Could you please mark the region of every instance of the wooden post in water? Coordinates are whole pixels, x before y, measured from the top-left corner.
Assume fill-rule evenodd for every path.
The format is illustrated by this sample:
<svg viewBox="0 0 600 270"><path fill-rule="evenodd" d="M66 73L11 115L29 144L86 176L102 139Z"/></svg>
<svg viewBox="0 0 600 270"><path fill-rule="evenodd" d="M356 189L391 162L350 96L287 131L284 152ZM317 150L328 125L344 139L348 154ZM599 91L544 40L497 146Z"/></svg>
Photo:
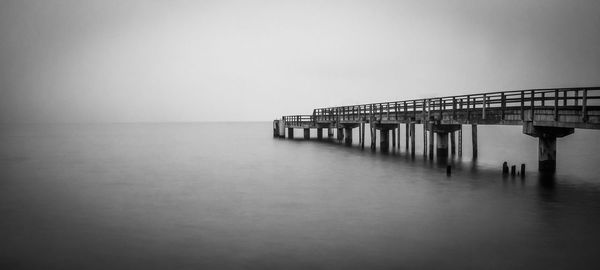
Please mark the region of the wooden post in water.
<svg viewBox="0 0 600 270"><path fill-rule="evenodd" d="M456 149L455 136L455 132L453 131L449 133L450 137L450 148L451 156L455 156L456 154Z"/></svg>
<svg viewBox="0 0 600 270"><path fill-rule="evenodd" d="M422 126L423 126L423 156L426 157L427 155L427 131L426 127L427 125L425 121Z"/></svg>
<svg viewBox="0 0 600 270"><path fill-rule="evenodd" d="M363 122L365 121L361 122L361 130L362 134L360 135L361 137L361 148L364 149L365 139L365 122Z"/></svg>
<svg viewBox="0 0 600 270"><path fill-rule="evenodd" d="M369 124L370 124L371 149L374 150L376 149L376 129L374 124L372 120ZM373 121L373 118L372 119Z"/></svg>
<svg viewBox="0 0 600 270"><path fill-rule="evenodd" d="M414 157L415 155L415 136L416 138L415 129L415 124L413 121L411 124L410 122L410 126L411 144L411 156Z"/></svg>
<svg viewBox="0 0 600 270"><path fill-rule="evenodd" d="M431 127L429 131L429 147L428 145L429 159L432 160L433 160L434 156L434 134L433 127Z"/></svg>
<svg viewBox="0 0 600 270"><path fill-rule="evenodd" d="M477 139L477 125L475 124L473 124L471 125L472 129L472 141L473 155L473 159L477 159L478 154Z"/></svg>
<svg viewBox="0 0 600 270"><path fill-rule="evenodd" d="M398 128L397 136L397 138L398 144L397 144L399 151L401 147L401 123L398 123L397 130Z"/></svg>
<svg viewBox="0 0 600 270"><path fill-rule="evenodd" d="M392 130L392 148L395 149L396 147L396 129L394 128L390 129Z"/></svg>
<svg viewBox="0 0 600 270"><path fill-rule="evenodd" d="M408 121L405 125L405 145L406 151L407 153L409 149L409 145L410 133L409 135L410 129L410 124Z"/></svg>
<svg viewBox="0 0 600 270"><path fill-rule="evenodd" d="M462 125L461 125L459 130L458 131L458 156L461 157L462 157Z"/></svg>

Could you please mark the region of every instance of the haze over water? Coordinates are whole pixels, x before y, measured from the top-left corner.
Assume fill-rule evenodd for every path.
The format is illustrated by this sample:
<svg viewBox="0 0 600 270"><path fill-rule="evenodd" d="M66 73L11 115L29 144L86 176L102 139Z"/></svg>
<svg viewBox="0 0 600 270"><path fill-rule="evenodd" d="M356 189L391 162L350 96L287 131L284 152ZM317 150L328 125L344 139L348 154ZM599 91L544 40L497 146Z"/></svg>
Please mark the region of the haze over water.
<svg viewBox="0 0 600 270"><path fill-rule="evenodd" d="M420 269L589 269L600 263L597 252L600 241L600 167L600 137L597 131L576 130L575 134L559 139L557 144L558 172L554 181L539 181L537 173L537 140L522 134L520 127L479 126L479 160L471 161L469 126L464 127L463 159L450 161L454 168L452 176L446 176L445 167L422 157L422 130L417 126L417 153L414 161L405 151L403 137L401 150L386 154L358 148L356 132L354 147L346 147L337 143L272 138L271 122L250 123L106 124L52 125L3 125L0 132L0 269ZM502 161L518 165L526 162L527 172L525 179L501 176Z"/></svg>

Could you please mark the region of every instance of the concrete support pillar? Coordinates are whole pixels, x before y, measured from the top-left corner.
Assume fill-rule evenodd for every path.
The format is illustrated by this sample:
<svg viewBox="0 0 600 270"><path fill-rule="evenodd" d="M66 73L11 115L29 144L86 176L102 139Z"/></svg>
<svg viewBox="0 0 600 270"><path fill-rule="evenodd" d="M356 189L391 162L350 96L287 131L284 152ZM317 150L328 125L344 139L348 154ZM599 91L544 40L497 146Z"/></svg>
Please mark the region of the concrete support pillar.
<svg viewBox="0 0 600 270"><path fill-rule="evenodd" d="M310 140L310 129L308 128L304 128L304 139L308 140L309 138Z"/></svg>
<svg viewBox="0 0 600 270"><path fill-rule="evenodd" d="M539 139L539 147L538 154L539 160L538 165L539 171L543 172L547 172L554 173L556 170L556 136L540 136Z"/></svg>
<svg viewBox="0 0 600 270"><path fill-rule="evenodd" d="M323 138L323 128L317 128L317 138L318 140L322 140Z"/></svg>
<svg viewBox="0 0 600 270"><path fill-rule="evenodd" d="M388 152L389 150L389 129L381 128L380 131L380 150L383 152Z"/></svg>
<svg viewBox="0 0 600 270"><path fill-rule="evenodd" d="M410 123L410 127L411 143L411 156L414 157L415 155L415 139L416 135L415 130L415 123Z"/></svg>
<svg viewBox="0 0 600 270"><path fill-rule="evenodd" d="M291 139L295 138L294 137L294 129L292 128L288 128L288 137Z"/></svg>
<svg viewBox="0 0 600 270"><path fill-rule="evenodd" d="M398 132L397 133L398 148L400 151L401 141L401 123L398 123L398 127L397 128Z"/></svg>
<svg viewBox="0 0 600 270"><path fill-rule="evenodd" d="M392 130L392 148L395 149L396 147L396 130L394 127Z"/></svg>
<svg viewBox="0 0 600 270"><path fill-rule="evenodd" d="M523 133L538 138L539 142L538 157L538 171L545 173L554 173L556 170L556 138L566 136L572 134L575 130L572 128L551 127L541 126L533 126L533 122L525 122L523 126Z"/></svg>
<svg viewBox="0 0 600 270"><path fill-rule="evenodd" d="M327 135L328 138L331 139L334 137L334 131L332 127L330 127L326 130L328 130Z"/></svg>
<svg viewBox="0 0 600 270"><path fill-rule="evenodd" d="M450 137L450 148L451 156L455 156L456 154L456 147L455 136L455 132L453 131L449 133Z"/></svg>
<svg viewBox="0 0 600 270"><path fill-rule="evenodd" d="M448 132L438 132L437 134L436 132L437 138L437 143L436 154L439 160L440 159L447 158L448 156Z"/></svg>
<svg viewBox="0 0 600 270"><path fill-rule="evenodd" d="M353 128L349 127L345 127L347 128L344 128L344 141L345 145L351 146L352 144L352 140L353 136L352 132Z"/></svg>
<svg viewBox="0 0 600 270"><path fill-rule="evenodd" d="M342 142L344 138L343 128L337 128L337 138L339 142Z"/></svg>
<svg viewBox="0 0 600 270"><path fill-rule="evenodd" d="M477 138L477 126L476 124L473 124L471 125L472 129L472 139L473 155L473 159L477 159L478 155Z"/></svg>

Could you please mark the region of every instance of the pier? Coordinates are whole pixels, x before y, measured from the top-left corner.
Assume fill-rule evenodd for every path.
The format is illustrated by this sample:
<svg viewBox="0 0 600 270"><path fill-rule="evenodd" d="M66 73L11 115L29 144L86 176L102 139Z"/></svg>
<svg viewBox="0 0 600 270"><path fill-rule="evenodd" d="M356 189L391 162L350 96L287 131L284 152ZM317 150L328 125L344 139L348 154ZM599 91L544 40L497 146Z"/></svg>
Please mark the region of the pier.
<svg viewBox="0 0 600 270"><path fill-rule="evenodd" d="M365 148L365 131L371 134L368 146L374 151L377 147L376 131L380 133L379 150L385 152L394 147L400 148L401 138L400 127L405 125L405 147L412 157L416 155L415 138L415 124L422 124L423 146L422 152L425 157L445 160L451 155L462 156L462 125L471 125L472 139L471 143L473 159L478 159L477 125L518 125L523 127L523 134L538 138L539 143L538 158L538 171L554 173L556 169L556 139L573 134L576 129L600 129L600 87L573 88L530 89L417 99L321 108L314 109L312 114L283 116L273 122L273 133L275 137L285 138L287 128L287 138L294 138L294 129L303 129L304 139L310 139L310 129L317 129L317 139L323 139L323 129L327 129L327 138L333 138L333 132L337 129L337 140L347 145L353 145L353 128L359 128L358 139L361 148Z"/></svg>

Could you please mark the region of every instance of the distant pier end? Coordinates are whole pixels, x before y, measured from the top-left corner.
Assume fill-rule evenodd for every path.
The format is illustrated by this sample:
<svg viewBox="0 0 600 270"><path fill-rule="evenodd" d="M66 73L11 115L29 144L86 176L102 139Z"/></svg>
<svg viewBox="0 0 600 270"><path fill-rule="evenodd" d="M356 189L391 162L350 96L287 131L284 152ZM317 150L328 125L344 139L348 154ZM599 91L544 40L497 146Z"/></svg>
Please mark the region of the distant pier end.
<svg viewBox="0 0 600 270"><path fill-rule="evenodd" d="M583 87L579 88L532 89L462 95L355 105L321 108L314 109L312 115L291 115L283 116L273 122L273 136L285 138L287 128L288 138L294 138L294 129L304 129L304 139L310 139L310 129L317 128L317 139L323 139L323 129L327 129L327 138L333 138L333 132L337 131L337 139L347 145L353 145L353 128L359 128L358 144L361 148L365 148L365 124L369 124L370 140L369 147L375 151L377 143L376 131L380 133L380 151L387 152L390 148L390 130L392 137L392 147L401 147L401 125L405 125L406 137L405 148L410 150L411 157L415 155L415 124L422 124L423 134L423 155L433 159L434 155L439 159L445 159L450 155L456 155L456 135L458 135L458 156L462 156L462 125L471 125L472 137L473 159L477 158L478 153L477 142L477 125L522 125L524 134L539 138L538 171L552 173L556 172L556 139L574 133L575 129L600 129L600 87ZM436 143L434 152L434 136Z"/></svg>

